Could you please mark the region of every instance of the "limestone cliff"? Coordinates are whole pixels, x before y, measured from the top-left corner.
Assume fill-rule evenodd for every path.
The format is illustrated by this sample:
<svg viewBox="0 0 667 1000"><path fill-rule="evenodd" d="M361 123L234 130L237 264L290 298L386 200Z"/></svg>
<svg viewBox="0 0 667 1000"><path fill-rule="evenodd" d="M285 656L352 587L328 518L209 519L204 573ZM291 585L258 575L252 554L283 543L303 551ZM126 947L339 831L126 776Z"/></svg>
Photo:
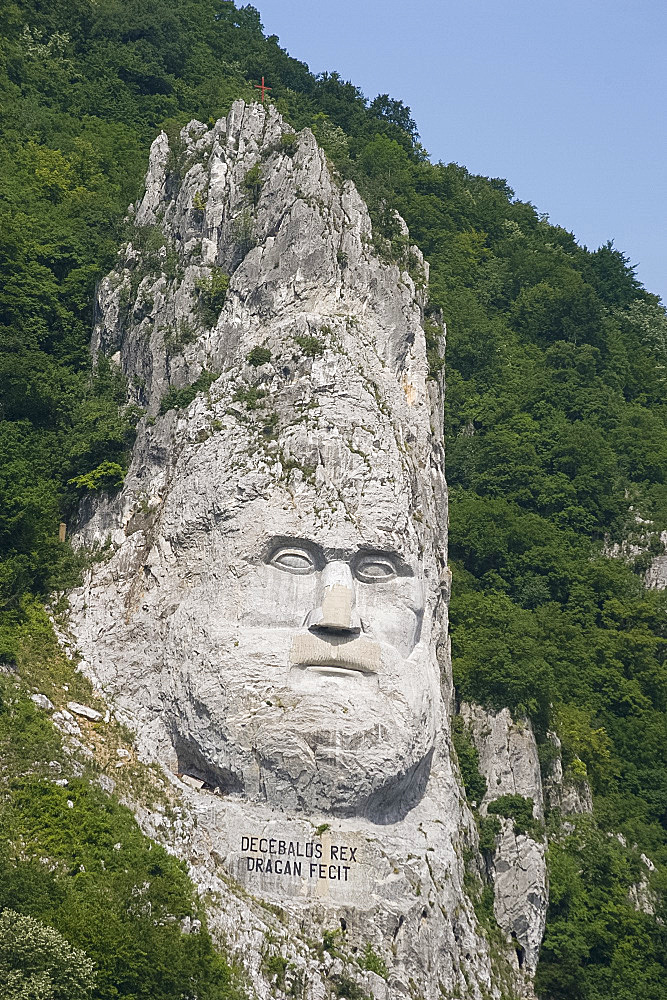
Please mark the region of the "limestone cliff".
<svg viewBox="0 0 667 1000"><path fill-rule="evenodd" d="M133 727L143 757L161 762L179 804L176 820L134 804L144 826L188 861L194 879L209 895L211 919L250 970L258 996L349 994L351 982L374 996L473 997L529 992L544 917L495 910L502 932L485 921L479 903L484 865L477 851L477 828L461 790L449 736L452 690L447 633L446 490L444 477L440 385L429 377L422 320L429 269L414 246L396 263L375 243L367 209L353 185L337 179L308 129L295 135L273 109L239 103L211 129L192 121L171 146L164 134L153 143L144 196L132 214L136 231L100 288L92 350L122 367L132 399L146 409L122 492L84 508L75 539L101 555L72 599L71 627L86 669L117 716ZM540 898L544 906L543 848L532 840ZM528 959L520 962L511 937L520 938Z"/></svg>
<svg viewBox="0 0 667 1000"><path fill-rule="evenodd" d="M544 930L548 900L548 891L544 835L534 832L515 832L512 818L501 818L501 829L490 864L494 895L494 913L500 927L515 940L521 961L531 973L535 971ZM461 715L469 727L480 756L480 769L486 781L487 790L480 805L480 813L486 817L489 804L503 796L520 796L533 802L533 818L540 824L544 821L543 792L537 748L531 725L527 720L514 723L508 709L497 712L487 711L478 705L462 704Z"/></svg>

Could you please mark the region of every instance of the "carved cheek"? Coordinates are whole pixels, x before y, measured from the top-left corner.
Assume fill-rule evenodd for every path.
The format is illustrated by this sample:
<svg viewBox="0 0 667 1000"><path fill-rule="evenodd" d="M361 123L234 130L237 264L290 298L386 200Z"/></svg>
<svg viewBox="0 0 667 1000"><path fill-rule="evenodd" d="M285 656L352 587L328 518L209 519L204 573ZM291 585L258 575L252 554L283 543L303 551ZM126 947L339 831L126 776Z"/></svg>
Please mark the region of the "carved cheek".
<svg viewBox="0 0 667 1000"><path fill-rule="evenodd" d="M281 571L270 566L260 566L253 581L248 587L239 587L238 600L247 607L247 624L262 625L269 627L282 627L301 628L308 614L316 604L318 591L318 573L302 575Z"/></svg>
<svg viewBox="0 0 667 1000"><path fill-rule="evenodd" d="M407 658L419 639L422 610L419 594L420 588L412 581L405 580L392 585L361 588L357 587L357 601L363 630L379 641L394 647L403 658Z"/></svg>

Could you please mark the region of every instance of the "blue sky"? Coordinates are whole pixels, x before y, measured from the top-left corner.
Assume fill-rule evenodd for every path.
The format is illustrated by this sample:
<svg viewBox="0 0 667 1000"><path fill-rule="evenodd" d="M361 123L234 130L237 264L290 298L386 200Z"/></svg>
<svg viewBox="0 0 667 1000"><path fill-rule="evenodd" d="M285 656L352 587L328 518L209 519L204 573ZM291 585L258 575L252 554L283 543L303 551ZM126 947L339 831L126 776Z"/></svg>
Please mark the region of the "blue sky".
<svg viewBox="0 0 667 1000"><path fill-rule="evenodd" d="M667 4L662 0L451 0L254 0L268 34L279 35L281 46L316 72L335 69L362 89L368 98L387 92L410 106L431 159L458 162L473 172L506 179L519 198L530 201L553 222L570 230L591 250L610 239L637 265L638 278L667 303Z"/></svg>

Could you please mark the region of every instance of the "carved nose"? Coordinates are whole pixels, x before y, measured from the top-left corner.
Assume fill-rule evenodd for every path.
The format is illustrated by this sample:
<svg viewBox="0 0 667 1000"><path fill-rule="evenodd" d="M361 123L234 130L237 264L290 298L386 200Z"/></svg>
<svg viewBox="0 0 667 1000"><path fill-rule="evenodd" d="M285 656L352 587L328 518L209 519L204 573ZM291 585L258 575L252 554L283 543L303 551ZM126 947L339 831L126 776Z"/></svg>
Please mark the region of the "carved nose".
<svg viewBox="0 0 667 1000"><path fill-rule="evenodd" d="M320 603L308 616L307 627L317 630L327 630L347 632L359 632L361 628L360 621L355 604L355 590L353 578L349 566L344 561L335 561L328 564L322 572L320 586Z"/></svg>

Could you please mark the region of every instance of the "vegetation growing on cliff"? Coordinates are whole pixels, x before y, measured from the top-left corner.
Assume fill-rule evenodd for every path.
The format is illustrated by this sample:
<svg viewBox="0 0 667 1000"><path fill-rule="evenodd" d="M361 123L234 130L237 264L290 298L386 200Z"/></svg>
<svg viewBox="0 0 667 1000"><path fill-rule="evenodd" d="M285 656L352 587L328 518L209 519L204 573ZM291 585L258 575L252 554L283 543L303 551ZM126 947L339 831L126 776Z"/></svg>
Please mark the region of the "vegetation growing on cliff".
<svg viewBox="0 0 667 1000"><path fill-rule="evenodd" d="M243 995L230 966L214 946L185 865L141 833L129 809L119 804L99 780L99 756L112 752L113 726L89 723L85 744L95 746L95 757L64 743L45 711L35 706L28 693L38 684L59 709L73 696L91 703L91 687L57 646L49 620L40 605L30 602L25 607L24 623L16 629L17 669L0 671L0 910L20 914L20 921L11 920L12 934L0 937L0 997L48 1000L113 1000L117 997L180 1000L185 995L207 1000L239 1000ZM124 758L114 758L122 770L112 769L118 783L136 766Z"/></svg>
<svg viewBox="0 0 667 1000"><path fill-rule="evenodd" d="M618 831L653 858L658 870L649 876L660 915L667 860L666 596L642 587L643 558L633 566L606 557L601 545L639 528L656 551L658 530L667 527L667 317L655 298L642 289L625 257L609 243L592 253L514 194L505 181L474 176L458 165L429 163L407 107L383 94L371 102L335 73L316 77L262 33L258 11L223 0L97 0L15 1L0 8L0 93L5 114L0 129L0 417L0 653L7 664L15 661L32 598L73 581L77 565L57 531L88 483L110 488L101 471L113 466L116 483L123 471L137 413L126 409L122 377L107 361L91 372L87 355L95 281L111 268L127 205L139 195L150 142L161 127L171 135L192 117L213 122L264 73L278 107L297 130L310 125L337 171L356 181L371 207L383 251L410 265L393 210L399 210L431 266L432 324L440 310L448 325L447 432L454 584L451 622L458 694L530 713L540 734L555 725L563 741L566 765L585 770L595 789L596 822L552 846L552 901L539 981L543 998L610 996L610 982L622 982L626 1000L654 995L665 970L664 923L636 911L627 874L605 832ZM45 910L31 909L30 894L13 893L0 902L55 926L74 947L82 946L75 918L67 908L56 912L42 886ZM224 297L223 284L204 291L213 310ZM7 809L23 791L7 787ZM34 801L56 809L49 792Z"/></svg>

